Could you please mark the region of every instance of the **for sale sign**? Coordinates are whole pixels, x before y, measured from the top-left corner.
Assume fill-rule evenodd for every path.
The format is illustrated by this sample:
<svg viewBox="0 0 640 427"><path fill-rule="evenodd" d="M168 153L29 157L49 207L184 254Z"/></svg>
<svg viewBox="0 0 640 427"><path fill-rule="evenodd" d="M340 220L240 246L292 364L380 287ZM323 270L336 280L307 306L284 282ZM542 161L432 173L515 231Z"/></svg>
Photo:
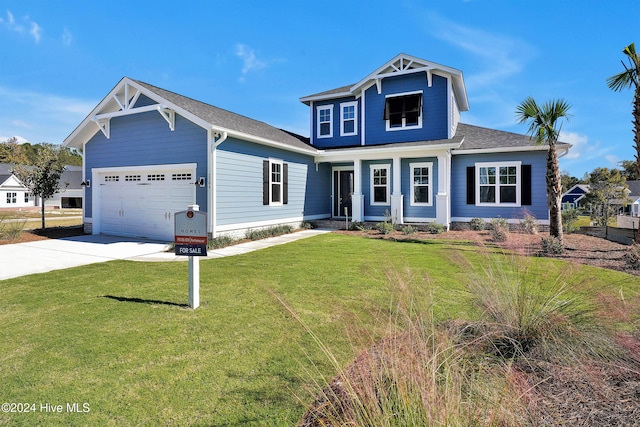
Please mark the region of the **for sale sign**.
<svg viewBox="0 0 640 427"><path fill-rule="evenodd" d="M184 211L176 212L174 216L174 223L175 227L174 234L174 238L175 254L182 256L207 256L206 246L208 241L207 226L207 213L192 209Z"/></svg>

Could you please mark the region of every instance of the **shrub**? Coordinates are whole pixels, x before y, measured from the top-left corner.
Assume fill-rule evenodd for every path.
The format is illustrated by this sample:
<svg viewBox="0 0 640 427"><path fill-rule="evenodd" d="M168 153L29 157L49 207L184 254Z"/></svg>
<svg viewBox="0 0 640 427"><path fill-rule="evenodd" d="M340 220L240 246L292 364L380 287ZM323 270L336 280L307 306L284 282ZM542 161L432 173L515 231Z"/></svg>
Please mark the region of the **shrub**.
<svg viewBox="0 0 640 427"><path fill-rule="evenodd" d="M498 217L499 218L493 218L490 222L490 231L493 241L499 242L503 242L507 240L509 231L509 225L506 219Z"/></svg>
<svg viewBox="0 0 640 427"><path fill-rule="evenodd" d="M559 238L552 236L542 238L541 246L541 250L542 254L547 255L558 255L564 253L564 247L562 243Z"/></svg>
<svg viewBox="0 0 640 427"><path fill-rule="evenodd" d="M403 234L408 235L414 234L417 230L416 228L410 225L405 225L407 226L402 227L401 232L402 230Z"/></svg>
<svg viewBox="0 0 640 427"><path fill-rule="evenodd" d="M251 229L246 232L245 237L250 240L259 240L280 235L285 234L291 233L294 229L289 225L278 225L272 227L260 229L255 230Z"/></svg>
<svg viewBox="0 0 640 427"><path fill-rule="evenodd" d="M427 231L432 234L439 234L445 231L444 225L436 223L432 222L427 225Z"/></svg>
<svg viewBox="0 0 640 427"><path fill-rule="evenodd" d="M232 236L228 235L223 235L213 238L208 239L207 249L217 249L233 245L237 241Z"/></svg>
<svg viewBox="0 0 640 427"><path fill-rule="evenodd" d="M472 231L482 231L486 229L486 223L484 219L475 217L477 218L472 218L469 224Z"/></svg>
<svg viewBox="0 0 640 427"><path fill-rule="evenodd" d="M538 231L538 226L536 218L532 213L525 209L523 217L520 221L520 230L525 233L530 234L537 234L539 230Z"/></svg>
<svg viewBox="0 0 640 427"><path fill-rule="evenodd" d="M562 217L563 231L569 233L573 232L576 228L576 224L579 218L579 211L573 207L568 209L564 209L561 213Z"/></svg>
<svg viewBox="0 0 640 427"><path fill-rule="evenodd" d="M381 233L386 235L392 233L394 230L394 226L392 223L385 221L376 224L376 229Z"/></svg>
<svg viewBox="0 0 640 427"><path fill-rule="evenodd" d="M367 231L368 229L366 223L357 221L352 221L349 226L349 229L353 231Z"/></svg>

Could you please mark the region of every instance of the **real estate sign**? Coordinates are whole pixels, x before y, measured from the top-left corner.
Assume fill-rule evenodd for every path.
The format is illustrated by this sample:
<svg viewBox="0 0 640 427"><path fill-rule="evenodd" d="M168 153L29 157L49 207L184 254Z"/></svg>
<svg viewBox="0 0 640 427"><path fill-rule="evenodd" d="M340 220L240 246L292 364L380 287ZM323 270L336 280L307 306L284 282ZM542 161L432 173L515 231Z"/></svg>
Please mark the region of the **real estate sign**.
<svg viewBox="0 0 640 427"><path fill-rule="evenodd" d="M174 235L175 254L181 256L208 256L206 251L208 238L207 229L207 213L196 210L189 209L185 211L175 212L174 219L175 228Z"/></svg>

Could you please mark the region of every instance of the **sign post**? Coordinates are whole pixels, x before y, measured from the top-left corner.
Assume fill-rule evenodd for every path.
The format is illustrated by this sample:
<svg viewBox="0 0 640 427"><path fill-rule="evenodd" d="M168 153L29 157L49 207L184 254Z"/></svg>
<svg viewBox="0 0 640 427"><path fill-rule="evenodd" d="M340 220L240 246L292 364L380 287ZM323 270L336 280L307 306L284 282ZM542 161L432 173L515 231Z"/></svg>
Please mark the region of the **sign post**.
<svg viewBox="0 0 640 427"><path fill-rule="evenodd" d="M179 256L188 256L189 272L188 276L189 284L189 306L193 309L197 308L200 304L199 289L199 281L200 277L199 266L199 256L207 256L206 250L208 238L207 229L207 216L206 212L199 212L199 205L189 205L186 211L176 212L174 216L174 238L175 254Z"/></svg>

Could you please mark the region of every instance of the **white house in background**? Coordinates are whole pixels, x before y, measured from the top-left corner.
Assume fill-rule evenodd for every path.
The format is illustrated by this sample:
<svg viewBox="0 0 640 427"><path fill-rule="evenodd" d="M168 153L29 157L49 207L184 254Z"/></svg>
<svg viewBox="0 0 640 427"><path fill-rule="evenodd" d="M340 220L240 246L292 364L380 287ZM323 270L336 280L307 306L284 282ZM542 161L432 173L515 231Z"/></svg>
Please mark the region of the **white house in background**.
<svg viewBox="0 0 640 427"><path fill-rule="evenodd" d="M0 208L22 208L40 206L39 198L33 196L17 177L12 173L10 164L0 164ZM54 208L82 208L83 191L81 186L82 180L82 166L66 166L65 170L61 176L60 181L60 191L50 198L45 201L45 207Z"/></svg>

